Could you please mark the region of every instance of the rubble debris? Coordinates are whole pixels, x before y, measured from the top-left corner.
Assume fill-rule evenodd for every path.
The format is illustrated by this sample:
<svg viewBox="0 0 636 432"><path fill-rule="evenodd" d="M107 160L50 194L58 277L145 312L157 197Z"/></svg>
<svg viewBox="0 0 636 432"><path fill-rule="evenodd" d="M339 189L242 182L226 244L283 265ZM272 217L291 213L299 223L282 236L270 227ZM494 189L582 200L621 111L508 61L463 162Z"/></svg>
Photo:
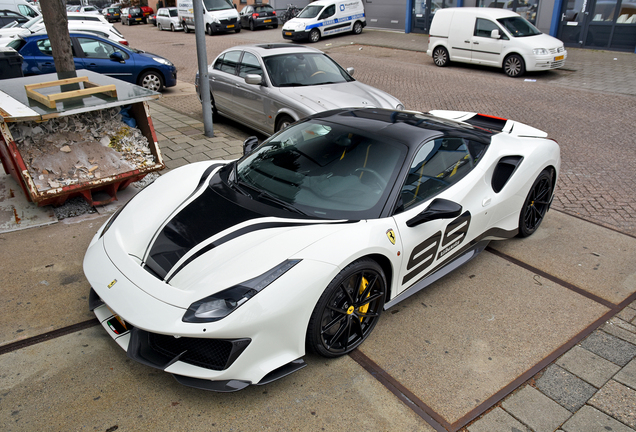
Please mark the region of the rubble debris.
<svg viewBox="0 0 636 432"><path fill-rule="evenodd" d="M44 122L22 122L9 124L10 132L39 191L66 186L124 173L155 164L147 139L138 128L132 128L123 122L120 107L107 109L51 119Z"/></svg>

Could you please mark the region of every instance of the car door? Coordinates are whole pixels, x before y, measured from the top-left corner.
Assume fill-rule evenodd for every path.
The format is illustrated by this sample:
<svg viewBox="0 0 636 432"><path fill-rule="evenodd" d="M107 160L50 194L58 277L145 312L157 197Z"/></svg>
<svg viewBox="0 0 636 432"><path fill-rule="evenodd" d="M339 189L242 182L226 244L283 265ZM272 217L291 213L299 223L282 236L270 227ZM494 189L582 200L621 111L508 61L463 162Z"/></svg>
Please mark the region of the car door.
<svg viewBox="0 0 636 432"><path fill-rule="evenodd" d="M51 45L49 38L45 37L31 42L32 46L25 46L26 49L20 51L21 55L23 55L25 63L23 70L29 74L43 74L56 72ZM74 62L76 70L84 67L81 58L78 58L75 46L72 44Z"/></svg>
<svg viewBox="0 0 636 432"><path fill-rule="evenodd" d="M244 81L247 74L255 74L264 77L263 68L257 56L249 52L245 51L239 64L238 75L238 79L233 90L233 98L236 104L236 110L245 120L245 122L250 123L261 129L268 123L268 116L270 113L271 102L267 96L270 90L266 83L256 84L249 84Z"/></svg>
<svg viewBox="0 0 636 432"><path fill-rule="evenodd" d="M233 89L238 82L237 69L242 53L242 50L233 50L225 53L218 57L213 67L213 71L209 75L210 89L214 98L214 103L217 109L225 113L230 116L235 117L240 116L235 112L236 106L233 100Z"/></svg>
<svg viewBox="0 0 636 432"><path fill-rule="evenodd" d="M130 54L117 46L102 39L85 36L79 36L73 38L79 48L78 53L81 57L83 64L83 68L99 73L103 74L135 84L137 79L134 60ZM115 53L121 54L121 62L110 57Z"/></svg>
<svg viewBox="0 0 636 432"><path fill-rule="evenodd" d="M338 25L335 21L336 5L332 3L332 5L327 6L323 9L318 18L318 25L321 30L323 36L335 33L337 30Z"/></svg>
<svg viewBox="0 0 636 432"><path fill-rule="evenodd" d="M394 218L398 238L401 242L404 253L398 277L398 293L414 286L436 271L466 246L488 222L490 217L487 213L490 188L481 178L483 174L477 165L486 148L486 144L469 140L465 138L445 136L424 142L411 162L409 170L401 188L400 196Z"/></svg>
<svg viewBox="0 0 636 432"><path fill-rule="evenodd" d="M244 28L249 28L249 21L250 17L253 12L253 7L251 6L246 6L241 10L240 15L240 19L241 27Z"/></svg>
<svg viewBox="0 0 636 432"><path fill-rule="evenodd" d="M501 65L502 60L501 56L504 40L509 40L503 30L493 21L483 18L477 18L475 24L472 40L472 54L471 63L495 66ZM500 38L492 38L491 34L493 30L498 30Z"/></svg>

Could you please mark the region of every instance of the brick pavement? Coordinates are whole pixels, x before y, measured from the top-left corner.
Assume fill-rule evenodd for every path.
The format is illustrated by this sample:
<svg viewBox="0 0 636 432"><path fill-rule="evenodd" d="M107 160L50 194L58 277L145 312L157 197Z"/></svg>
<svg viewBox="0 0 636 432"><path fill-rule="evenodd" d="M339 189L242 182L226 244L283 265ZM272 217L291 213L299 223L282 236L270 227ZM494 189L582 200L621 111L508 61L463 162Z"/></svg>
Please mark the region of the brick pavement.
<svg viewBox="0 0 636 432"><path fill-rule="evenodd" d="M515 391L465 428L468 432L527 431L636 431L636 302L634 302ZM592 105L592 112L598 109L598 117L590 117L588 123L601 118L602 135L607 135L607 141L596 143L590 137L590 130L570 131L580 141L593 141L586 146L567 149L571 144L566 142L562 175L555 208L632 235L636 233L634 221L636 190L632 167L635 160L633 139L623 136L627 119L612 105L625 103L634 107L636 91L636 56L632 54L585 50L571 50L567 69L546 76L546 85L553 86L556 99L563 97L576 88L579 103ZM166 158L167 169L206 159L233 159L240 155L242 141L253 132L233 122L222 119L214 123L215 137L204 137L200 105L190 86L184 85L185 93L167 91L165 97L150 106L160 146ZM412 60L415 54L421 55L423 36L364 31L365 39L355 41L370 47L374 44L392 51L399 50ZM341 38L328 41L323 48L339 61L365 46L351 47L351 41ZM459 66L444 72L461 85L464 78L482 80L486 86L495 85L483 79L481 70ZM365 83L374 72L372 63L365 63L364 55L360 55L356 67L362 73L356 76ZM391 92L390 87L404 85L403 76L384 78L382 88ZM431 107L449 108L445 100L427 100ZM376 48L367 56L389 55ZM600 166L599 171L588 170L589 166ZM546 115L566 114L548 111ZM567 157L571 157L575 163L568 163ZM619 159L611 159L610 151ZM524 90L515 88L520 96ZM440 84L433 80L431 87Z"/></svg>

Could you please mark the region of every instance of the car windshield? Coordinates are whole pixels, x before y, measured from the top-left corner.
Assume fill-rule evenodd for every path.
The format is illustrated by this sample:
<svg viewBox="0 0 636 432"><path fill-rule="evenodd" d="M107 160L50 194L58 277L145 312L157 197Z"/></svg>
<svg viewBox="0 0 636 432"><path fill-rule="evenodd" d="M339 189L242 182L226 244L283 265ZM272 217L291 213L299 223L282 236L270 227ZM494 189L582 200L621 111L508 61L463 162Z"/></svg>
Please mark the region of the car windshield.
<svg viewBox="0 0 636 432"><path fill-rule="evenodd" d="M508 30L513 37L524 37L538 35L542 33L529 22L525 18L518 16L520 17L511 17L498 19L497 21Z"/></svg>
<svg viewBox="0 0 636 432"><path fill-rule="evenodd" d="M272 56L264 58L264 62L268 73L273 85L277 87L309 86L349 82L354 80L347 72L334 61L326 55L322 53L296 53Z"/></svg>
<svg viewBox="0 0 636 432"><path fill-rule="evenodd" d="M312 216L331 219L365 219L371 217L379 217L391 188L403 163L408 148L401 143L385 139L377 140L372 133L314 119L297 123L272 136L248 155L239 160L229 180L234 188L259 201L278 203L281 207Z"/></svg>
<svg viewBox="0 0 636 432"><path fill-rule="evenodd" d="M308 5L308 6L303 9L297 16L297 18L310 19L315 18L320 12L323 8L323 6Z"/></svg>
<svg viewBox="0 0 636 432"><path fill-rule="evenodd" d="M203 0L205 7L208 11L216 11L221 10L232 9L233 7L231 3L225 0Z"/></svg>

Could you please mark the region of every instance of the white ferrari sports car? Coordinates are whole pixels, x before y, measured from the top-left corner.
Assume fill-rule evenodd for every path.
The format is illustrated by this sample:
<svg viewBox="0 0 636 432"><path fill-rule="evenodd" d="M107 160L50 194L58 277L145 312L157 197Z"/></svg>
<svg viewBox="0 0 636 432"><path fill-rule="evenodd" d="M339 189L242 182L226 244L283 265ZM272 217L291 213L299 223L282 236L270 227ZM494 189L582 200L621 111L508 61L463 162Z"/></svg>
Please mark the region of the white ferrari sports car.
<svg viewBox="0 0 636 432"><path fill-rule="evenodd" d="M383 312L474 257L492 240L529 236L539 227L551 203L560 166L560 146L542 131L514 121L472 113L445 111L421 113L366 108L322 112L295 123L259 144L254 137L245 141L245 155L237 161L204 161L171 171L140 192L101 227L90 244L84 260L84 271L91 285L90 307L108 332L133 360L171 373L182 384L203 389L225 392L239 390L251 384L266 384L306 366L302 358L308 350L326 357L338 357L356 349L371 333Z"/></svg>

